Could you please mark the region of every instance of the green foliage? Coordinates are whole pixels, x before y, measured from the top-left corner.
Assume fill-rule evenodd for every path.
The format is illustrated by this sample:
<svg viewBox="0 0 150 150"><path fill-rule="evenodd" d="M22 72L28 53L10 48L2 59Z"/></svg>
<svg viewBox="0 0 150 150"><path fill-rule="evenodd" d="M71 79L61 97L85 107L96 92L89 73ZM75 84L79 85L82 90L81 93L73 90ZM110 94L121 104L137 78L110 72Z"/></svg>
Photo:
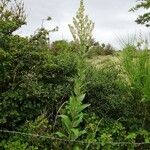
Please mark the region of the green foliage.
<svg viewBox="0 0 150 150"><path fill-rule="evenodd" d="M62 138L75 141L76 140L80 138L80 136L84 135L86 132L85 130L80 128L80 125L83 121L84 116L83 111L83 110L89 106L88 104L83 104L83 101L85 97L85 94L83 94L85 86L84 84L85 76L85 69L84 69L82 64L84 63L84 59L82 60L78 59L78 76L75 78L74 87L73 93L68 102L65 109L65 114L60 115L62 124L63 124L63 129L65 132L66 133L60 132L56 132L57 135ZM77 145L72 143L70 146L71 147L75 147L72 149L80 149Z"/></svg>
<svg viewBox="0 0 150 150"><path fill-rule="evenodd" d="M15 39L14 41L19 40L20 43L19 37L18 39L17 36L13 36L12 33L18 29L23 25L27 23L25 21L26 17L24 11L24 4L15 0L1 0L0 3L0 47L9 50L9 49L11 46L12 40ZM19 46L19 43L17 43L17 46ZM15 45L15 43L12 44Z"/></svg>
<svg viewBox="0 0 150 150"><path fill-rule="evenodd" d="M43 136L47 137L50 136L50 132L52 128L51 127L47 118L45 115L46 114L43 114L39 116L33 121L27 121L20 129L20 134L10 134L9 139L5 140L0 143L0 148L4 147L5 149L10 150L18 150L16 149L23 150L21 149L26 150L26 149L33 150L43 149L47 150L49 146L50 148L51 142L50 144L49 139L44 138L40 138L40 136L45 137Z"/></svg>
<svg viewBox="0 0 150 150"><path fill-rule="evenodd" d="M49 148L52 144L48 141L51 139L44 138L40 138L40 136L45 137L43 136L47 137L51 137L52 127L49 123L47 116L44 114L43 114L39 116L33 121L27 121L21 128L21 132L29 134L31 134L31 136L20 136L20 139L25 142L29 144L28 145L38 149L45 149L45 150ZM35 135L39 135L37 136L32 136L32 134ZM15 138L17 138L16 136Z"/></svg>
<svg viewBox="0 0 150 150"><path fill-rule="evenodd" d="M26 18L24 12L24 4L21 2L19 2L15 0L1 0L0 3L0 33L1 33L0 35L2 36L6 34L11 34L19 28L26 23L25 20Z"/></svg>
<svg viewBox="0 0 150 150"><path fill-rule="evenodd" d="M114 53L113 48L109 45L100 45L90 38L93 28L93 24L84 13L84 8L83 1L80 2L80 7L74 20L75 27L79 32L79 25L83 26L81 32L73 34L76 42L67 42L63 40L53 42L50 46L49 41L49 34L55 30L47 30L43 28L38 29L33 36L24 38L12 33L25 24L25 18L23 4L14 0L13 6L9 0L2 0L0 3L0 69L0 128L3 132L0 131L0 149L13 150L23 150L27 149L32 150L67 149L72 150L86 149L97 150L101 149L112 150L137 149L150 149L150 132L149 128L150 120L150 91L150 66L149 51L147 47L141 48L141 42L136 45L127 45L121 53L123 57L120 64L105 61L99 69L89 63L86 56L88 54L90 58L93 55L110 55ZM86 52L91 49L91 54ZM46 19L51 21L51 18Z"/></svg>
<svg viewBox="0 0 150 150"><path fill-rule="evenodd" d="M27 148L28 143L27 145L27 143L23 143L19 140L15 141L10 141L6 144L5 142L4 146L5 150L26 150ZM32 150L34 150L33 148Z"/></svg>
<svg viewBox="0 0 150 150"><path fill-rule="evenodd" d="M88 137L87 138L89 143L87 149L95 150L96 149L107 149L116 150L131 149L139 148L148 149L149 147L148 140L149 142L150 136L150 132L140 129L136 131L127 131L127 129L119 120L115 121L112 121L105 118L99 120L99 117L94 114L89 114L86 119L87 125L86 123L86 128ZM146 143L141 145L139 144L135 144L133 143L138 143L142 142L142 141ZM93 143L94 141L94 145Z"/></svg>
<svg viewBox="0 0 150 150"><path fill-rule="evenodd" d="M66 138L73 140L75 140L79 138L82 134L85 134L85 130L80 131L78 128L78 127L83 120L83 115L82 111L87 107L90 105L80 103L82 102L84 97L86 96L84 95L80 95L82 96L75 98L77 97L70 97L70 99L68 105L66 109L67 109L67 115L60 115L61 119L62 119L62 123L63 123L67 131L68 132L66 133L70 135L66 135L61 133L61 134L57 132L58 135L62 137L62 135Z"/></svg>
<svg viewBox="0 0 150 150"><path fill-rule="evenodd" d="M106 44L102 44L102 55L113 55L115 51L113 47L109 44L105 45Z"/></svg>
<svg viewBox="0 0 150 150"><path fill-rule="evenodd" d="M69 51L70 49L70 45L67 41L63 40L58 40L60 41L56 41L51 44L51 50L54 54L58 54L65 51Z"/></svg>
<svg viewBox="0 0 150 150"><path fill-rule="evenodd" d="M144 24L147 28L148 27L150 26L150 14L149 10L150 6L150 0L138 0L136 6L130 9L130 11L133 11L134 12L140 9L144 9L149 11L143 14L144 15L138 15L140 16L136 19L136 23L140 24Z"/></svg>
<svg viewBox="0 0 150 150"><path fill-rule="evenodd" d="M42 28L37 31L37 33L29 38L23 38L19 36L15 35L11 33L5 32L5 29L1 28L0 33L4 37L0 37L0 41L4 42L0 46L0 67L1 71L0 78L0 87L1 91L0 96L1 103L0 108L2 110L0 113L0 128L14 129L18 129L26 120L33 120L44 110L50 114L49 119L53 121L57 109L67 98L71 93L72 86L73 82L73 77L76 72L76 64L75 57L70 53L61 53L60 55L56 56L50 53L48 39L49 31ZM15 21L19 21L19 19L24 19L23 14L23 7L22 3L14 3L17 4L13 8L9 10L9 0L7 3L5 0L1 2L4 5L1 12L1 17L3 17L3 22L2 26L7 25L9 19ZM15 18L15 9L17 14L20 9L21 16L19 18ZM5 11L9 12L8 18L6 18ZM14 30L18 29L22 24L19 24Z"/></svg>
<svg viewBox="0 0 150 150"><path fill-rule="evenodd" d="M86 54L88 58L90 58L101 55L103 56L104 54L104 56L109 55L113 55L115 52L114 48L109 44L104 45L106 44L101 44L101 45L97 42L95 43L94 44L90 49L87 54Z"/></svg>
<svg viewBox="0 0 150 150"><path fill-rule="evenodd" d="M142 49L137 50L134 46L130 45L127 45L124 50L123 53L123 64L126 71L128 75L131 86L135 91L139 93L139 97L138 97L140 108L146 110L142 113L144 113L143 126L147 126L148 123L149 125L150 118L150 114L149 110L150 106L150 97L149 93L150 89L149 90L150 84L150 65L149 52L147 48L145 47L142 51Z"/></svg>
<svg viewBox="0 0 150 150"><path fill-rule="evenodd" d="M87 87L87 94L85 100L87 102L91 104L89 111L90 112L96 113L99 117L105 117L113 119L118 119L123 116L125 115L129 115L129 113L132 113L132 107L134 107L134 105L130 103L130 98L132 102L132 97L130 97L130 92L129 90L128 92L128 85L127 87L119 74L122 72L114 66L116 65L111 62L107 64L106 62L103 67L103 68L98 69L92 68L89 69L87 73L88 73L87 78L88 83L86 87Z"/></svg>
<svg viewBox="0 0 150 150"><path fill-rule="evenodd" d="M142 91L146 99L149 99L149 93L148 95L147 90L149 90L149 77L150 73L149 69L150 69L149 51L147 49L141 50L136 50L134 46L130 45L124 49L123 56L123 64L129 76L132 86Z"/></svg>
<svg viewBox="0 0 150 150"><path fill-rule="evenodd" d="M71 54L63 54L56 56L50 55L49 51L45 52L28 51L28 52L21 51L13 54L9 60L10 61L8 64L8 60L3 61L3 65L2 67L3 71L1 75L1 87L3 91L1 93L1 111L0 115L1 121L2 126L8 125L6 126L16 127L21 124L27 119L32 119L36 116L38 116L41 111L45 109L51 114L51 118L53 118L54 113L57 109L67 98L71 94L70 91L72 88L73 81L73 77L76 72L76 64L74 56ZM7 58L11 56L9 54Z"/></svg>

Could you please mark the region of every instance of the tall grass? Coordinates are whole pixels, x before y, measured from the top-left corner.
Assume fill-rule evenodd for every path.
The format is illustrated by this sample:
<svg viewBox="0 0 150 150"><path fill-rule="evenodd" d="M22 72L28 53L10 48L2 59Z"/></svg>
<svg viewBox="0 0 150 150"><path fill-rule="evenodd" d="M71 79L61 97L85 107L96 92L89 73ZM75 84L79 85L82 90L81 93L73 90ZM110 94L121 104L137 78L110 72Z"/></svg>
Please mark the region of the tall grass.
<svg viewBox="0 0 150 150"><path fill-rule="evenodd" d="M140 41L135 44L133 43L127 43L123 50L122 57L123 66L127 74L132 88L136 90L139 94L140 95L139 100L139 105L142 105L144 109L144 113L143 124L142 126L146 126L146 121L149 120L150 114L149 108L150 104L150 52L148 48L147 41L143 41Z"/></svg>

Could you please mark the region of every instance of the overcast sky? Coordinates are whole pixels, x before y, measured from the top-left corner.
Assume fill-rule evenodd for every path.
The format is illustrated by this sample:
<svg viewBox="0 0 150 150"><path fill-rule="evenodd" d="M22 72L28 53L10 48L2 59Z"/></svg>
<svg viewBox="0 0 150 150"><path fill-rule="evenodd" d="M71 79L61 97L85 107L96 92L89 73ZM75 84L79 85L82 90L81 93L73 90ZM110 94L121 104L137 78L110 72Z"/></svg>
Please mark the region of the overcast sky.
<svg viewBox="0 0 150 150"><path fill-rule="evenodd" d="M95 23L95 28L93 33L93 37L98 41L107 43L111 43L113 46L118 47L119 43L119 39L122 38L121 39L133 34L140 32L147 34L149 31L149 29L143 26L139 25L137 25L134 21L137 15L137 13L132 13L127 11L134 5L136 0L85 0L85 2L86 12L89 16ZM72 23L72 19L75 15L76 11L79 6L79 0L24 0L26 10L27 18L27 26L22 27L18 32L19 34L24 35L29 35L33 34L36 29L41 26L42 20L48 16L52 16L53 20L49 22L44 22L44 26L48 29L51 29L56 26L59 26L59 31L55 33L52 33L51 38L51 40L58 40L63 39L68 40L72 40L72 37L68 27L68 24Z"/></svg>

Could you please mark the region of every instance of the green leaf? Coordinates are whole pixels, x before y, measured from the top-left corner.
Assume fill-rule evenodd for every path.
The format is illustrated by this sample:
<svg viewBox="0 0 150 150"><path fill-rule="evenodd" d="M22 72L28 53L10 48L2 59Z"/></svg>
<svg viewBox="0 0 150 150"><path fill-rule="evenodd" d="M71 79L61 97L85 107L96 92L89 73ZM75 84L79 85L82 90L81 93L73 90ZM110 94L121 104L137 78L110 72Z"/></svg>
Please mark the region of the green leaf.
<svg viewBox="0 0 150 150"><path fill-rule="evenodd" d="M74 134L76 138L78 138L80 134L79 135L79 130L77 129L71 129L71 130Z"/></svg>
<svg viewBox="0 0 150 150"><path fill-rule="evenodd" d="M68 116L64 115L60 115L61 119L62 117L62 122L64 123L68 130L69 132L70 130L70 129L72 125L72 124Z"/></svg>
<svg viewBox="0 0 150 150"><path fill-rule="evenodd" d="M137 134L135 133L129 133L126 137L126 139L135 139L137 136Z"/></svg>
<svg viewBox="0 0 150 150"><path fill-rule="evenodd" d="M86 133L86 130L82 130L81 132L80 130L80 136Z"/></svg>
<svg viewBox="0 0 150 150"><path fill-rule="evenodd" d="M78 115L78 119L74 121L73 126L74 127L76 127L82 122L83 118L83 113L80 113L80 115Z"/></svg>
<svg viewBox="0 0 150 150"><path fill-rule="evenodd" d="M80 146L75 146L74 145L73 150L82 150L78 147Z"/></svg>
<svg viewBox="0 0 150 150"><path fill-rule="evenodd" d="M80 112L86 108L90 106L90 104L83 104L79 107L78 112Z"/></svg>
<svg viewBox="0 0 150 150"><path fill-rule="evenodd" d="M60 132L58 132L54 133L60 137L60 138L65 137L66 138L68 137L64 134Z"/></svg>
<svg viewBox="0 0 150 150"><path fill-rule="evenodd" d="M83 94L79 96L76 98L82 102L84 99L86 94Z"/></svg>
<svg viewBox="0 0 150 150"><path fill-rule="evenodd" d="M86 133L86 131L85 130L79 131L79 129L74 129L76 128L70 130L74 133L74 136L72 138L75 140L81 136L82 135Z"/></svg>

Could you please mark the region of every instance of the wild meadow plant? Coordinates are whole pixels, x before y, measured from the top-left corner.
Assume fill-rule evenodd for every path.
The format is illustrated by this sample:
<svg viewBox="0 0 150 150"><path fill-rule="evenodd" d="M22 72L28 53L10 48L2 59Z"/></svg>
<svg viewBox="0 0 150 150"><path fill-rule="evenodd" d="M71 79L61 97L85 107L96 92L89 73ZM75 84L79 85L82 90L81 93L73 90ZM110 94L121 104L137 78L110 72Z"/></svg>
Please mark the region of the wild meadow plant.
<svg viewBox="0 0 150 150"><path fill-rule="evenodd" d="M139 105L142 105L144 109L144 115L142 127L149 125L146 123L149 119L150 115L150 93L150 52L147 44L143 42L139 42L136 46L132 44L127 44L123 51L122 56L122 58L123 66L127 74L130 83L132 88L137 91L140 95L139 100Z"/></svg>

